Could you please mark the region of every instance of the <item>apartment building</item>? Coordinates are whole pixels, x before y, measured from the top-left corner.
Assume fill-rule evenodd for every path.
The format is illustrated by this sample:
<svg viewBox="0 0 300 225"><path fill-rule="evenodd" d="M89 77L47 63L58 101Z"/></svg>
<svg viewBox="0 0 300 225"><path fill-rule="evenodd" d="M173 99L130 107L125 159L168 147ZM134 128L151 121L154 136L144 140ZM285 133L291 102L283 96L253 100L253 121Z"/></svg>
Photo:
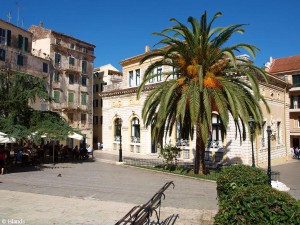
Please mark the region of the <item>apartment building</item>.
<svg viewBox="0 0 300 225"><path fill-rule="evenodd" d="M36 55L36 56L49 58L51 63L50 69L51 73L49 77L49 92L54 98L54 102L49 103L49 110L57 112L68 121L73 128L80 130L81 133L85 135L84 143L92 144L93 136L93 130L92 115L93 111L92 102L93 95L92 91L93 85L93 65L95 57L94 52L95 45L86 42L59 32L49 29L44 28L42 23L38 26L33 25L28 29L32 34L32 54ZM73 139L67 139L67 144L72 148L74 144Z"/></svg>
<svg viewBox="0 0 300 225"><path fill-rule="evenodd" d="M94 69L93 84L93 140L94 148L98 147L96 143L103 143L104 140L102 132L103 117L102 110L103 104L103 100L99 93L103 92L104 88L106 91L108 86L108 88L117 88L120 83L122 80L122 73L118 71L115 67L110 64L108 64Z"/></svg>
<svg viewBox="0 0 300 225"><path fill-rule="evenodd" d="M146 46L145 53L132 57L126 59L120 62L122 66L122 76L117 86L112 84L104 86L104 90L100 95L103 99L103 134L105 134L104 142L105 150L110 151L117 154L121 143L122 145L123 153L135 157L144 154L158 156L160 146L153 142L151 136L152 130L151 126L145 127L142 118L142 110L144 102L148 94L155 86L164 81L162 74L167 72L172 75L174 69L167 66L159 67L155 69L154 73L158 74L155 80L150 80L143 92L140 99L137 99L137 93L138 87L142 81L144 73L148 66L158 60L153 58L146 61L140 65L140 61L147 53L150 48ZM269 82L267 84L264 80L260 80L260 88L271 109L270 115L263 106L264 120L262 123L263 128L261 134L255 134L254 143L255 159L257 166L267 162L267 126L270 125L272 130L272 139L271 143L272 155L272 160L280 160L290 156L289 145L289 116L288 118L289 105L288 84L283 80L268 73ZM220 126L221 126L218 114L214 114L212 119L211 132L211 143L207 146L206 153L206 161L228 161L232 163L252 164L252 152L250 139L248 135L246 140L242 142L237 137L234 122L231 118L227 131L227 134L224 140L221 139ZM182 149L180 156L180 160L191 161L194 159L196 137L192 140L187 137L179 136L180 126L173 126L172 136L163 137L163 145L168 144L176 145ZM168 79L177 79L175 73ZM245 59L250 59L246 56L241 56Z"/></svg>
<svg viewBox="0 0 300 225"><path fill-rule="evenodd" d="M290 147L295 147L300 146L300 55L296 55L294 56L285 57L276 59L270 58L270 62L266 64L266 70L271 74L279 77L286 80L292 87L289 90L290 102L288 102L289 106L289 110L290 142Z"/></svg>
<svg viewBox="0 0 300 225"><path fill-rule="evenodd" d="M45 57L40 57L36 56L31 53L32 49L32 33L28 31L0 19L0 69L2 73L4 72L9 74L13 74L19 72L36 76L41 77L45 79L49 79L50 69L50 60ZM38 101L34 106L34 108L42 110L46 110L48 106L44 103Z"/></svg>

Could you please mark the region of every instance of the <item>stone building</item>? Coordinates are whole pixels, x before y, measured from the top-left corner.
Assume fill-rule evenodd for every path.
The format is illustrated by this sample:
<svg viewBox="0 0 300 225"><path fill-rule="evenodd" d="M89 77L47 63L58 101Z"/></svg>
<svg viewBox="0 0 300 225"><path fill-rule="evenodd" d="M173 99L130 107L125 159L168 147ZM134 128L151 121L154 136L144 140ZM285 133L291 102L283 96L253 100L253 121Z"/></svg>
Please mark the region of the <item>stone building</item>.
<svg viewBox="0 0 300 225"><path fill-rule="evenodd" d="M103 99L103 129L105 150L118 154L121 136L123 153L135 157L144 154L156 156L159 152L159 146L151 140L151 127L145 127L141 115L143 104L148 93L159 83L163 82L163 76L158 76L155 80L151 80L143 92L139 101L136 97L138 87L142 81L145 70L155 59L148 60L140 65L140 61L150 49L146 47L146 53L126 59L120 62L122 66L122 81L116 86L105 86L104 91L100 95ZM271 140L272 160L277 160L284 159L290 155L289 144L289 105L288 84L283 80L268 73L269 82L260 81L260 88L271 109L271 113L269 115L264 107L262 109L264 113L263 129L261 134L258 133L254 134L254 148L256 165L261 165L267 161L267 125L271 126L272 132ZM211 141L206 150L206 161L222 162L252 164L252 150L249 135L245 141L241 142L239 138L239 133L236 137L236 131L233 120L230 121L225 139L222 142L220 130L220 121L216 112L212 117L211 136ZM171 144L179 146L182 150L180 156L181 160L192 161L194 157L195 149L195 137L192 141L186 137L182 137L178 136L180 127L174 127L172 136L163 138L164 144ZM172 73L173 68L165 66L156 68L155 73L160 74L167 72ZM175 75L170 77L176 79ZM118 123L122 121L121 125Z"/></svg>
<svg viewBox="0 0 300 225"><path fill-rule="evenodd" d="M80 130L85 136L85 143L92 144L93 137L92 110L92 104L93 92L92 94L93 81L92 77L93 73L94 51L95 45L86 42L53 30L44 28L42 23L38 26L33 25L28 29L32 34L32 53L40 57L44 56L50 60L50 69L51 73L48 80L50 93L54 99L53 103L49 103L49 110L57 112L68 121L72 127ZM69 139L67 140L69 147L73 147L73 139Z"/></svg>
<svg viewBox="0 0 300 225"><path fill-rule="evenodd" d="M103 100L99 93L103 92L104 89L108 91L108 88L115 88L119 85L122 80L122 74L115 67L110 64L109 64L94 69L93 84L93 140L94 148L98 147L96 143L103 143L102 125L103 123L102 106L103 108Z"/></svg>
<svg viewBox="0 0 300 225"><path fill-rule="evenodd" d="M50 62L49 58L45 57L40 57L35 55L31 53L32 49L32 33L19 27L7 22L0 19L0 71L9 74L19 73L17 72L28 74L46 79L47 80L49 79L50 71ZM41 110L47 110L47 105L45 102L37 100L35 104L31 105L33 108Z"/></svg>
<svg viewBox="0 0 300 225"><path fill-rule="evenodd" d="M290 99L290 107L288 112L290 120L289 119L290 133L290 144L289 142L290 147L300 147L300 55L285 57L276 59L270 58L270 62L266 64L268 72L273 75L285 80L292 86L289 91Z"/></svg>

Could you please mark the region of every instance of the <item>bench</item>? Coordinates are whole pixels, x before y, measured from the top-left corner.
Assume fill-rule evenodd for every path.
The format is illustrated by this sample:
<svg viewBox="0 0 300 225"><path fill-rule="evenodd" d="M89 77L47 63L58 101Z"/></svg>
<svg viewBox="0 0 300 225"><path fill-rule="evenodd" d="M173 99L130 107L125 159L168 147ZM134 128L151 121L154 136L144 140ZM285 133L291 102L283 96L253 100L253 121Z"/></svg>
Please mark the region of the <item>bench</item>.
<svg viewBox="0 0 300 225"><path fill-rule="evenodd" d="M164 191L171 185L173 185L173 190L175 186L173 182L174 181L170 181L165 184L148 202L142 205L134 206L123 218L118 221L115 225L124 225L126 224L135 225L150 224L150 218L152 215L154 211L155 213L158 221L157 221L159 224L160 216L160 210L161 202L162 198L165 199L165 196Z"/></svg>

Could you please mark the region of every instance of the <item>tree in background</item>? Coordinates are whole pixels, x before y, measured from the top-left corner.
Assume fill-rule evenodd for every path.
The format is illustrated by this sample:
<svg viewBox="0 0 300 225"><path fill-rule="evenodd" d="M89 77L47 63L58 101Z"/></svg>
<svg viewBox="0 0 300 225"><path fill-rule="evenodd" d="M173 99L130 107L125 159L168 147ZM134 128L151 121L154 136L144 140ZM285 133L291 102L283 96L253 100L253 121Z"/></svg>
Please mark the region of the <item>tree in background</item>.
<svg viewBox="0 0 300 225"><path fill-rule="evenodd" d="M14 72L9 70L4 72L0 72L0 129L1 131L18 140L24 140L30 138L37 138L39 133L39 135L47 133L57 140L59 140L67 136L68 132L73 131L67 122L58 114L54 112L35 110L29 106L34 103L37 98L44 101L51 101L52 99L49 95L46 87L47 85L46 81L42 78L19 72Z"/></svg>
<svg viewBox="0 0 300 225"><path fill-rule="evenodd" d="M192 17L187 18L191 28L174 19L169 20L176 25L154 34L163 38L156 44L162 44L167 46L148 53L141 61L142 63L150 59L156 58L145 72L144 79L139 88L138 93L139 98L145 85L153 78L161 75L152 73L157 67L168 66L175 69L170 73L164 73L165 80L148 95L143 107L142 116L146 126L154 124L153 136L156 140L173 131L172 127L178 123L182 129L180 130L181 136L187 136L193 139L194 129L196 130L196 143L195 166L194 170L196 174L205 172L204 156L211 128L212 114L215 113L219 116L221 123L222 136L225 136L230 116L233 118L237 133L239 133L241 140L245 138L249 117L252 116L257 124L261 123L263 116L259 101L263 101L268 111L269 109L260 91L257 76L261 76L267 81L265 72L242 58L236 57L235 53L239 53L242 49L253 57L259 49L249 44L241 43L230 46L225 46L234 33L244 33L244 24L236 24L225 27L212 28L213 22L221 16L220 12L215 14L212 20L208 22L206 12L204 12L199 21ZM177 75L175 79L170 79L173 74Z"/></svg>

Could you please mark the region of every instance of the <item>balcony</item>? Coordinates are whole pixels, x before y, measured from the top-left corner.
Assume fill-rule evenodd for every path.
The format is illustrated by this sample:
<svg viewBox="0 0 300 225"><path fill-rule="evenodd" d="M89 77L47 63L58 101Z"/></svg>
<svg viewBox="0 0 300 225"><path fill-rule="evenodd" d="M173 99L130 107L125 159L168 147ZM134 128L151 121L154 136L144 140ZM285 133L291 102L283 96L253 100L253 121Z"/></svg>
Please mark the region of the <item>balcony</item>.
<svg viewBox="0 0 300 225"><path fill-rule="evenodd" d="M78 103L72 102L66 102L68 103L64 103L62 107L64 109L70 110L74 110L77 109L78 105Z"/></svg>
<svg viewBox="0 0 300 225"><path fill-rule="evenodd" d="M120 83L116 83L118 84L114 84L102 86L104 87L104 92L108 92L118 90L122 89L121 88L121 87Z"/></svg>
<svg viewBox="0 0 300 225"><path fill-rule="evenodd" d="M177 138L176 141L176 146L180 147L184 147L187 146L188 148L189 144L189 140L185 139L181 139Z"/></svg>
<svg viewBox="0 0 300 225"><path fill-rule="evenodd" d="M123 78L122 76L118 75L111 75L110 78L111 82L114 83L118 83L122 82Z"/></svg>
<svg viewBox="0 0 300 225"><path fill-rule="evenodd" d="M140 137L131 136L131 143L140 143Z"/></svg>

